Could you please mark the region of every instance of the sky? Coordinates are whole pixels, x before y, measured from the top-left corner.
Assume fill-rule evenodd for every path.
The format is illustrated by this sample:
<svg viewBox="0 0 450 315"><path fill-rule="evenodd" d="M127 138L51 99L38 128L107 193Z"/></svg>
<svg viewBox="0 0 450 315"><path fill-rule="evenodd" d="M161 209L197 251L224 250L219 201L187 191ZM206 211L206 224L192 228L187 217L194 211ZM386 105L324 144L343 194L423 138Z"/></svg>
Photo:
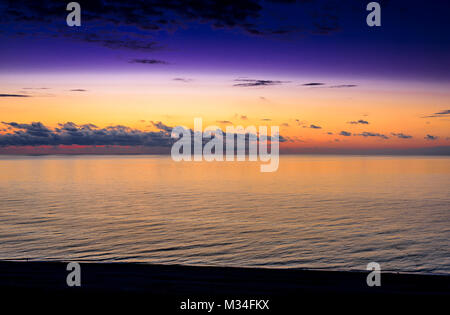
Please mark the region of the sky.
<svg viewBox="0 0 450 315"><path fill-rule="evenodd" d="M279 126L282 139L280 150L285 153L356 153L450 154L450 4L446 1L378 1L381 7L381 27L369 27L366 23L368 1L354 0L213 1L207 0L167 1L78 1L81 7L81 27L69 27L66 23L68 1L15 1L0 1L1 28L0 34L0 154L91 153L155 153L168 152L171 128L180 125L192 128L195 117L202 117L204 126L215 125L224 129L228 125Z"/></svg>

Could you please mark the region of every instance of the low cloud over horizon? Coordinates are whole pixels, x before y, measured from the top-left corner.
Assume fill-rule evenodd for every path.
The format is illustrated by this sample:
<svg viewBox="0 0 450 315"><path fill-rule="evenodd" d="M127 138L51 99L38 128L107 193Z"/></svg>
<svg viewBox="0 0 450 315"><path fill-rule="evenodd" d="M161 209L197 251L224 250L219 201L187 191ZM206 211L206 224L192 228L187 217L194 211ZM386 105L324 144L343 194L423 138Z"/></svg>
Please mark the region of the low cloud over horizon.
<svg viewBox="0 0 450 315"><path fill-rule="evenodd" d="M61 145L106 146L112 145L123 146L170 147L176 139L171 138L172 127L166 125L160 121L150 121L152 127L156 128L159 131L143 131L125 126L121 125L109 126L101 128L93 124L76 124L72 122L60 123L53 129L46 126L40 122L25 123L9 122L0 122L8 127L2 131L7 132L0 135L0 147L17 146L57 146ZM288 138L278 134L279 142L286 142ZM231 121L216 121L222 124L231 124ZM272 135L268 135L269 140L276 139ZM256 139L260 139L258 135L255 135ZM190 129L192 137L194 132ZM225 134L227 132L220 130Z"/></svg>
<svg viewBox="0 0 450 315"><path fill-rule="evenodd" d="M147 132L120 125L99 128L92 124L86 124L78 125L72 122L64 123L53 129L47 127L40 122L33 122L30 124L22 124L14 122L2 122L12 132L0 135L0 146L33 146L48 145L52 146L63 145L115 145L132 146L136 145L151 146L169 146L173 143L169 132L161 127L158 132Z"/></svg>
<svg viewBox="0 0 450 315"><path fill-rule="evenodd" d="M171 145L177 140L171 138L172 127L167 125L160 121L151 121L149 126L157 131L144 131L121 125L116 125L101 127L89 123L85 124L77 124L72 122L60 123L52 129L41 122L24 123L10 122L0 122L6 127L0 130L0 154L51 154L75 154L79 153L100 154L124 154L128 153L135 154L169 153ZM429 154L450 155L450 146L429 146L404 148L388 146L384 148L357 148L347 144L345 147L318 147L308 149L306 141L293 137L279 135L279 142L288 144L281 148L281 153L297 153L308 152L344 154L365 154L380 154L390 152L394 154ZM352 133L347 131L334 132L327 133L348 137L379 138L385 140L391 139L384 134L375 132ZM387 133L398 139L412 139L413 136L402 133L393 133ZM440 137L428 134L422 138L429 142L437 142ZM72 146L69 153L56 149L59 147L67 149ZM312 125L307 128L319 129L319 126ZM217 121L219 123L228 124L232 121ZM292 146L293 143L302 143L302 146ZM344 143L336 138L335 143ZM28 148L25 152L19 148ZM95 148L89 151L87 147ZM193 130L189 129L193 137ZM210 141L205 138L204 143ZM225 131L221 130L225 136ZM94 149L104 147L103 149Z"/></svg>

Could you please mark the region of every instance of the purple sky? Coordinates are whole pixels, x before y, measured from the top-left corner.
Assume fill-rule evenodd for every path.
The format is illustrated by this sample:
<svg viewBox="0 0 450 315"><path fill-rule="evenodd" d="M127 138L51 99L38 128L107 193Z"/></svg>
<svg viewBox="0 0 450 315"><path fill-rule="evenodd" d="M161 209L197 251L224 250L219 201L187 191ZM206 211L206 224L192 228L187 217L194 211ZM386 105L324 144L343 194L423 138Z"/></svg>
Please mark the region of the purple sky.
<svg viewBox="0 0 450 315"><path fill-rule="evenodd" d="M0 9L5 25L0 35L4 44L0 52L0 66L3 72L13 73L34 72L93 72L97 71L132 72L161 71L174 72L252 75L257 74L263 76L324 75L360 78L384 78L400 80L431 81L450 81L450 59L449 20L446 15L450 6L445 0L425 5L419 1L380 1L382 8L382 27L369 28L365 22L367 13L364 1L349 1L344 4L340 1L324 0L281 4L274 1L260 1L260 9L246 10L245 4L257 2L244 0L242 5L236 5L236 13L227 15L209 8L196 10L189 18L168 6L160 6L166 19L173 18L172 24L158 24L158 30L145 29L147 23L161 17L151 15L144 10L126 22L120 7L123 1L113 1L107 9L80 2L82 9L82 27L74 29L65 26L65 7L54 5L31 6L29 1L14 1L12 5ZM133 64L128 62L134 59L162 60L167 64ZM153 42L150 49L139 47ZM107 21L115 19L120 21L114 24ZM21 21L16 11L23 14ZM135 43L138 47L122 44ZM157 7L158 1L149 1ZM277 31L287 34L270 34ZM229 25L218 27L220 23Z"/></svg>

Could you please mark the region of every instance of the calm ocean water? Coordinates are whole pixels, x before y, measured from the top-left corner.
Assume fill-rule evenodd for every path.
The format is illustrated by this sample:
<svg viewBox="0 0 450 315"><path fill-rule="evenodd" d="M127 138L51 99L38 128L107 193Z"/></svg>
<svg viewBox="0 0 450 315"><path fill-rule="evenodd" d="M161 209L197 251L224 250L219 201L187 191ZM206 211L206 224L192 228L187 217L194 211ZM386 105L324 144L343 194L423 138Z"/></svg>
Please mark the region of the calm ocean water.
<svg viewBox="0 0 450 315"><path fill-rule="evenodd" d="M383 270L450 274L450 157L282 156L276 173L259 173L259 162L173 162L169 157L153 156L45 156L41 157L0 157L0 259L9 259L123 261L201 265L318 268L364 270L368 262L379 262Z"/></svg>

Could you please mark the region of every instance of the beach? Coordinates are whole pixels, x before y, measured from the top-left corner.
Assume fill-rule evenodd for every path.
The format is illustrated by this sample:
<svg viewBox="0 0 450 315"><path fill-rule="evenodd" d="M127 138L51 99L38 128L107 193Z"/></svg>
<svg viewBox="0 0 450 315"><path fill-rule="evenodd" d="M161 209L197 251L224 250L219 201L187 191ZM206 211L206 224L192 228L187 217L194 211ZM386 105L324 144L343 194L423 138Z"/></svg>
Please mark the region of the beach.
<svg viewBox="0 0 450 315"><path fill-rule="evenodd" d="M52 305L56 300L65 301L77 301L78 306L95 301L100 309L129 301L136 303L144 303L153 308L169 311L181 311L182 302L210 301L215 303L214 312L225 311L224 301L241 300L265 300L269 309L259 311L270 311L291 310L321 301L328 301L349 306L357 300L369 303L390 301L398 304L407 303L404 308L433 297L434 301L444 303L450 296L450 277L446 275L431 275L388 273L381 273L381 287L369 287L366 282L367 272L320 271L316 270L213 267L119 263L80 263L81 271L81 287L69 287L65 280L70 271L66 271L67 262L19 262L1 261L0 266L0 287L6 302L9 297L37 300L43 305ZM328 309L340 306L336 304L319 303L315 307Z"/></svg>

